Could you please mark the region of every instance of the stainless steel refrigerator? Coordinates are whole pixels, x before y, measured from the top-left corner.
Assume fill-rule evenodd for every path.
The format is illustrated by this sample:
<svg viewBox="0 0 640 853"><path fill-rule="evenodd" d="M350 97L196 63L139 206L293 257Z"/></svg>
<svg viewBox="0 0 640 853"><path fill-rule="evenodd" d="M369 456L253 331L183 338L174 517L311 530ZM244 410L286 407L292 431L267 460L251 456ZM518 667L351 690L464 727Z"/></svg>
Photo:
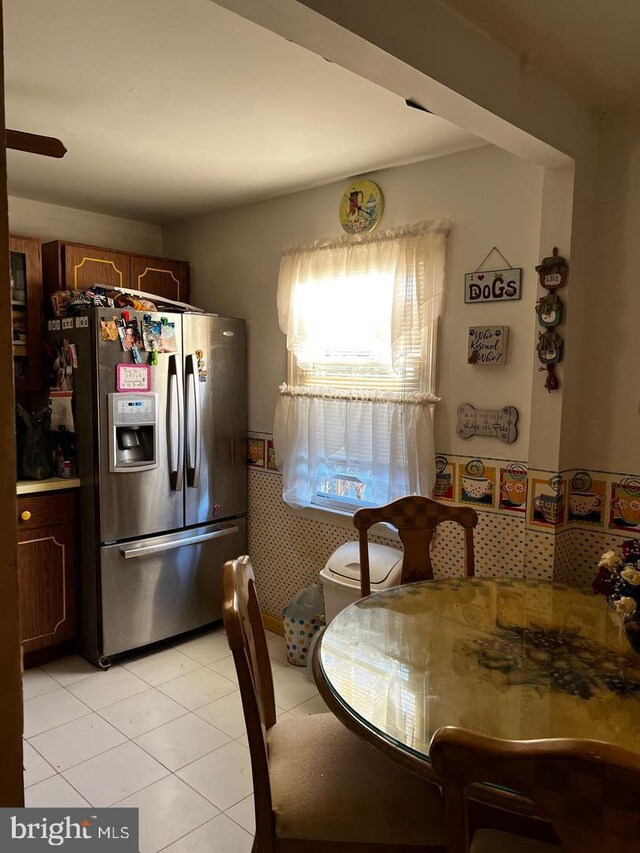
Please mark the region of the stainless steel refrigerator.
<svg viewBox="0 0 640 853"><path fill-rule="evenodd" d="M118 364L132 364L132 353L123 351L120 341L107 340L100 321L114 320L114 309L86 311L87 327L77 326L85 321L74 317L74 328L49 333L52 339L64 337L76 344L78 365L74 372L74 402L80 496L80 555L79 560L80 650L90 661L108 667L111 657L201 627L222 617L222 564L246 551L246 334L244 321L203 314L151 313L151 320L174 324L176 352L157 353L157 365L149 367L150 389L117 391ZM129 312L142 329L146 312ZM143 365L151 362L150 352L141 351Z"/></svg>

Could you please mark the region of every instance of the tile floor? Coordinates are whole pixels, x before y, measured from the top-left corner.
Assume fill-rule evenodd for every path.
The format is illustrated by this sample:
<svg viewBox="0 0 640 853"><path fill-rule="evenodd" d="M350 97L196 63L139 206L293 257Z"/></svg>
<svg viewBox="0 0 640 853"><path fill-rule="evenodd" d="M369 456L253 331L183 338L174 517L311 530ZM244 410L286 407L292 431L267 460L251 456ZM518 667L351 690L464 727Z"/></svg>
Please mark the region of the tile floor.
<svg viewBox="0 0 640 853"><path fill-rule="evenodd" d="M24 675L25 798L27 806L132 806L140 808L140 853L201 853L250 853L254 826L250 761L241 706L233 662L222 627L163 649L120 662L104 673L75 655L27 671ZM313 683L307 679L306 670L287 666L284 639L268 632L279 718L327 711Z"/></svg>

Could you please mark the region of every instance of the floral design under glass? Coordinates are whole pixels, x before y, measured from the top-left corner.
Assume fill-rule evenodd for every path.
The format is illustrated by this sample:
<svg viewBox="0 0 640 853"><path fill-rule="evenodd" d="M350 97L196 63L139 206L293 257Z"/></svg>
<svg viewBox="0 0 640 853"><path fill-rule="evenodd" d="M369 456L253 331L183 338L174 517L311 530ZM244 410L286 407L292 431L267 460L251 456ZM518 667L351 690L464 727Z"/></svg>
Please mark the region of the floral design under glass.
<svg viewBox="0 0 640 853"><path fill-rule="evenodd" d="M631 539L624 542L621 547L621 556L616 550L611 550L603 554L598 565L598 572L592 583L593 592L606 596L610 602L621 616L628 617L635 615L640 602L640 539Z"/></svg>
<svg viewBox="0 0 640 853"><path fill-rule="evenodd" d="M559 691L588 700L600 692L609 692L625 698L638 695L640 691L640 664L637 658L607 650L573 631L548 629L533 625L529 627L513 626L498 626L493 637L477 639L467 645L466 651L474 655L478 663L485 669L503 673L506 686L523 685Z"/></svg>

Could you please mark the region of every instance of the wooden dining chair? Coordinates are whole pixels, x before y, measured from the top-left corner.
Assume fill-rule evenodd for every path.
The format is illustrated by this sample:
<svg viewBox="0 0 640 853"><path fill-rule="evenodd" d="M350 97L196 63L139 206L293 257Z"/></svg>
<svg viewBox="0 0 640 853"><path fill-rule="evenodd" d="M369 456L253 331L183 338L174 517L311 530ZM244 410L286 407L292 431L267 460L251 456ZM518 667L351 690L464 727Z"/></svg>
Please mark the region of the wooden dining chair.
<svg viewBox="0 0 640 853"><path fill-rule="evenodd" d="M596 741L561 739L522 741L500 740L453 727L444 727L435 733L430 746L430 761L444 785L448 851L454 853L554 853L561 849L570 853L628 853L640 851L640 756L615 746ZM479 829L470 842L467 812L469 786L478 783L500 786L516 791L531 800L540 816L550 821L561 843L561 847L510 833Z"/></svg>
<svg viewBox="0 0 640 853"><path fill-rule="evenodd" d="M268 649L250 561L246 555L224 565L224 622L238 677L251 757L256 825L253 853L380 853L432 851L444 852L444 820L441 793L438 786L420 779L346 729L331 713L310 715L277 722Z"/></svg>
<svg viewBox="0 0 640 853"><path fill-rule="evenodd" d="M396 528L403 546L403 562L401 583L433 579L433 568L430 555L430 545L436 528L441 522L452 521L463 527L465 539L465 572L467 577L474 577L474 560L473 531L478 521L477 513L470 507L447 506L422 496L407 496L381 507L357 509L353 517L354 524L359 532L359 550L361 577L361 593L363 597L370 594L370 574L368 540L368 529L378 522L386 522Z"/></svg>

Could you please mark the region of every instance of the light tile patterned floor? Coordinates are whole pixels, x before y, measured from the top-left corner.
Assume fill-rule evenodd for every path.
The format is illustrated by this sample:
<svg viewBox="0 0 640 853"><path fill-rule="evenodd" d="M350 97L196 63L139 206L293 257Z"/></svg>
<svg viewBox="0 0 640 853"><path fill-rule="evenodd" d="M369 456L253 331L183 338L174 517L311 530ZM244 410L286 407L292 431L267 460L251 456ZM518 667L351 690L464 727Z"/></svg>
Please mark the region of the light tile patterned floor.
<svg viewBox="0 0 640 853"><path fill-rule="evenodd" d="M100 672L76 655L27 671L24 676L25 744L25 797L27 806L134 806L140 809L141 853L205 853L250 853L254 827L251 771L244 723L234 667L223 630L219 628L164 649L119 662L108 672ZM287 666L284 639L268 632L279 719L327 710L305 670Z"/></svg>

